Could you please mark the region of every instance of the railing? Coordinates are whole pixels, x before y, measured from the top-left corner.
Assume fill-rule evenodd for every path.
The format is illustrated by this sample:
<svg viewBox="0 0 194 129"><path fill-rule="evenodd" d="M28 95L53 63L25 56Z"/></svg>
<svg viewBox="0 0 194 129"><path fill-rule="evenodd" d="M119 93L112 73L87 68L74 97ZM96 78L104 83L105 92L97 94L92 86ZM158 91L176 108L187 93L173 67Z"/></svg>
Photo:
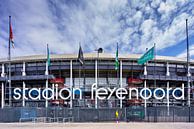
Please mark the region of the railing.
<svg viewBox="0 0 194 129"><path fill-rule="evenodd" d="M68 122L73 122L74 120L74 118L72 117L66 117L68 118L63 118L63 123Z"/></svg>
<svg viewBox="0 0 194 129"><path fill-rule="evenodd" d="M20 124L21 122L25 122L34 121L35 118L31 117L29 118L20 118L19 120Z"/></svg>
<svg viewBox="0 0 194 129"><path fill-rule="evenodd" d="M39 122L46 123L51 123L55 122L59 123L72 122L96 122L115 121L117 120L115 114L117 110L119 114L119 116L118 120L121 121L132 121L153 122L194 122L194 107L180 106L170 106L169 109L166 106L148 107L146 109L142 106L130 106L132 107L122 108L123 109L117 108L101 108L97 109L93 108L72 108L74 109L66 108L46 108L18 108L12 107L14 108L8 108L0 109L0 122L26 122L41 123ZM28 115L22 117L21 112L22 109L27 109ZM35 115L34 117L34 112L36 112Z"/></svg>
<svg viewBox="0 0 194 129"><path fill-rule="evenodd" d="M32 122L35 123L40 123L41 122L46 123L48 118L46 117L36 117L32 119Z"/></svg>

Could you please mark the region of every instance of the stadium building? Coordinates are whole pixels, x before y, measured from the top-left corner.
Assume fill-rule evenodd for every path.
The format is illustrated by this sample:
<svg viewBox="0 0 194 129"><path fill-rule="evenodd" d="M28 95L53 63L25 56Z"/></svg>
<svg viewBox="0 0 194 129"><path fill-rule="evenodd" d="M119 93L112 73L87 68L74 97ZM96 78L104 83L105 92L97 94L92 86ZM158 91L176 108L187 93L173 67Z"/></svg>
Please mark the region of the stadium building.
<svg viewBox="0 0 194 129"><path fill-rule="evenodd" d="M15 107L50 107L57 106L62 107L99 108L129 107L134 105L141 106L145 106L145 100L141 99L137 99L135 94L131 99L119 100L113 95L110 100L98 100L97 102L93 99L91 99L91 85L96 82L98 87L108 87L112 88L117 87L129 88L135 87L141 89L145 87L152 89L158 87L166 89L167 88L185 87L185 100L175 100L170 94L169 106L186 106L188 98L187 79L187 64L186 60L182 58L162 56L156 56L156 59L147 63L147 65L138 65L137 61L141 55L132 54L130 55L119 55L119 69L115 71L115 55L106 53L86 53L84 56L85 65L80 65L77 54L55 55L50 55L51 63L48 70L46 66L47 59L46 55L38 55L18 57L12 58L11 63L11 91L8 82L9 69L8 71L9 61L6 59L0 59L0 63L1 69L0 68L1 78L0 76L1 89L0 93L1 99L1 108L10 106ZM27 100L22 99L18 100L13 100L13 88L40 88L44 89L46 86L51 87L53 83L58 84L59 89L65 87L69 88L74 87L78 87L82 89L83 99L63 100L51 100L47 102L43 99L39 101ZM153 98L146 101L147 107L158 106L166 106L168 101L165 96L163 100L157 100ZM191 105L193 105L194 103L192 86L194 77L194 61L190 61L190 74L189 78L191 87L190 93ZM32 95L36 96L36 91ZM160 92L156 93L160 96ZM180 94L178 91L176 94ZM77 93L78 97L79 93Z"/></svg>

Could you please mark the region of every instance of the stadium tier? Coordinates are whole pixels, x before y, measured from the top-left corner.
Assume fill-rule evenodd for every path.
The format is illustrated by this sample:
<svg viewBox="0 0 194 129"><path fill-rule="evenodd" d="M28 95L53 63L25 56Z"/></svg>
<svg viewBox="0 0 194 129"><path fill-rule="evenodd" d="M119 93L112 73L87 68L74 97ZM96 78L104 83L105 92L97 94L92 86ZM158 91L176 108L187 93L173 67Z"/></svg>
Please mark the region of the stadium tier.
<svg viewBox="0 0 194 129"><path fill-rule="evenodd" d="M121 101L113 94L109 100L99 100L91 99L91 85L96 82L98 87L106 87L112 88L116 87L129 88L136 88L141 89L145 87L152 89L158 87L163 89L180 87L184 86L185 94L185 100L177 100L172 97L172 93L170 93L169 100L169 105L182 106L189 104L187 102L188 98L187 79L189 79L191 87L190 93L191 105L194 105L193 92L194 61L190 61L190 72L188 77L187 74L187 64L186 59L174 57L156 56L156 60L150 61L144 65L138 65L137 60L142 55L137 55L133 54L129 55L119 55L119 69L115 70L115 54L99 53L100 54L92 53L86 53L84 56L84 65L81 65L77 58L78 58L78 54L54 55L50 55L51 63L47 70L46 63L47 59L46 55L36 55L11 58L11 87L8 86L9 81L8 77L9 69L9 63L7 59L0 59L0 64L1 68L0 71L1 75L0 79L1 87L0 94L1 98L1 106L8 107L6 106L21 107L23 106L28 107L45 107L45 105L49 106L74 107L86 107L91 108L96 106L100 108L107 107L127 107L133 105L138 105L142 106L145 105L145 100L138 98L137 100L137 95L134 91L131 98L127 97ZM39 101L31 100L30 99L26 100L22 98L16 101L13 97L13 88L39 88L44 89L48 83L48 87L52 87L52 84L58 84L58 89L65 88L78 88L82 89L83 99L79 99L79 92L76 92L75 99L61 100L63 99L53 100L49 100L48 103L43 99ZM148 100L146 100L147 106L162 106L167 105L167 99L165 96L162 100L157 100L152 97ZM31 95L36 96L37 92L32 92ZM177 91L175 94L180 95L181 93ZM158 91L157 96L162 95ZM65 95L69 93L64 93Z"/></svg>

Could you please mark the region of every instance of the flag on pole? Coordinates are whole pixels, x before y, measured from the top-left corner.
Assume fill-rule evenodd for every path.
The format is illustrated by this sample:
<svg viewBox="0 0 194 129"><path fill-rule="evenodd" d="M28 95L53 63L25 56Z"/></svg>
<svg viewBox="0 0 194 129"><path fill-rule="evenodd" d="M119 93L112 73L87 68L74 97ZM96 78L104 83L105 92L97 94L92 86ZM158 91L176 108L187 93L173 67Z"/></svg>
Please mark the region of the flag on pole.
<svg viewBox="0 0 194 129"><path fill-rule="evenodd" d="M47 65L50 66L50 52L48 44L47 45Z"/></svg>
<svg viewBox="0 0 194 129"><path fill-rule="evenodd" d="M115 60L115 70L118 70L119 69L119 65L118 54L118 44L117 42L117 47Z"/></svg>
<svg viewBox="0 0 194 129"><path fill-rule="evenodd" d="M78 59L82 66L84 63L84 59L83 52L81 46L80 46L78 55Z"/></svg>
<svg viewBox="0 0 194 129"><path fill-rule="evenodd" d="M10 37L9 35L10 39L11 44L12 42L12 46L14 49L14 45L13 34L11 22L10 20Z"/></svg>
<svg viewBox="0 0 194 129"><path fill-rule="evenodd" d="M142 58L138 59L138 64L142 65L143 64L147 62L148 61L152 60L154 58L155 46L154 46L150 49L142 56L140 57Z"/></svg>

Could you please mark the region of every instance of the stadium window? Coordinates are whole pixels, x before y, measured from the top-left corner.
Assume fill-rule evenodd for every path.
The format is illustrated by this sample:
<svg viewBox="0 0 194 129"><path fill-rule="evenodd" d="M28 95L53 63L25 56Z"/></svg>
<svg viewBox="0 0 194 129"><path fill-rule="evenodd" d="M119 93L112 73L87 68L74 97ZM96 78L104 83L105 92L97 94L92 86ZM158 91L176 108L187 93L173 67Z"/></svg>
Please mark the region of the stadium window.
<svg viewBox="0 0 194 129"><path fill-rule="evenodd" d="M11 67L12 69L15 68L15 64L11 64ZM9 65L8 66L9 68Z"/></svg>
<svg viewBox="0 0 194 129"><path fill-rule="evenodd" d="M132 65L140 65L136 62L133 62Z"/></svg>
<svg viewBox="0 0 194 129"><path fill-rule="evenodd" d="M162 67L166 65L163 63L156 63L156 66L161 66Z"/></svg>
<svg viewBox="0 0 194 129"><path fill-rule="evenodd" d="M36 66L36 63L27 63L27 66Z"/></svg>
<svg viewBox="0 0 194 129"><path fill-rule="evenodd" d="M155 65L154 62L149 62L148 61L147 66L154 66Z"/></svg>
<svg viewBox="0 0 194 129"><path fill-rule="evenodd" d="M70 65L70 61L61 61L61 65L63 66L64 65Z"/></svg>
<svg viewBox="0 0 194 129"><path fill-rule="evenodd" d="M133 64L133 61L123 61L122 64L125 65L132 65L136 63L134 62ZM137 61L136 64L137 66Z"/></svg>
<svg viewBox="0 0 194 129"><path fill-rule="evenodd" d="M184 65L182 64L177 64L177 68L184 68Z"/></svg>
<svg viewBox="0 0 194 129"><path fill-rule="evenodd" d="M35 64L38 66L46 66L46 62L42 63L44 62L40 62Z"/></svg>
<svg viewBox="0 0 194 129"><path fill-rule="evenodd" d="M16 67L23 67L23 64L15 64Z"/></svg>
<svg viewBox="0 0 194 129"><path fill-rule="evenodd" d="M176 64L169 64L169 67L176 67Z"/></svg>
<svg viewBox="0 0 194 129"><path fill-rule="evenodd" d="M194 69L194 66L190 66L191 69Z"/></svg>

